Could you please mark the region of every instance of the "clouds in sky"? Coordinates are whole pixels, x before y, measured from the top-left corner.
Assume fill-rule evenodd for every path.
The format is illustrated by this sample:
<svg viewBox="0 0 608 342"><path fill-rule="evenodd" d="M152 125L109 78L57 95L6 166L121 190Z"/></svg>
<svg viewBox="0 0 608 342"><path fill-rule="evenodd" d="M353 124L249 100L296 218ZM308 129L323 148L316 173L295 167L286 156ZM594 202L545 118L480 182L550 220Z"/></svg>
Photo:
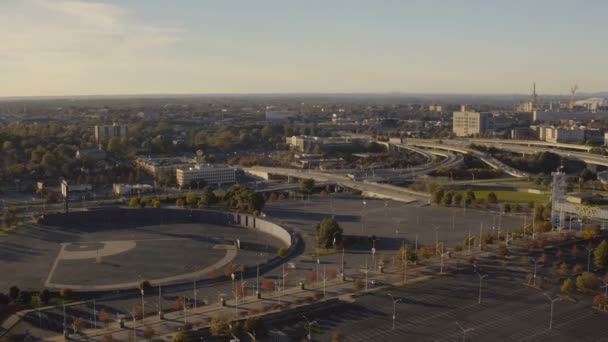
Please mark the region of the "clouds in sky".
<svg viewBox="0 0 608 342"><path fill-rule="evenodd" d="M590 0L583 3L551 0L467 1L411 0L377 2L373 0L329 0L325 1L239 0L224 1L204 0L0 0L0 96L33 95L179 93L330 92L528 92L532 82L536 81L541 92L565 93L573 83L580 83L582 92L608 90L605 58L608 48L604 43L608 25L604 18L608 3L602 0Z"/></svg>
<svg viewBox="0 0 608 342"><path fill-rule="evenodd" d="M111 4L76 0L24 0L0 2L0 21L6 29L0 30L0 71L11 83L0 85L0 95L84 93L98 89L111 88L114 82L121 83L119 79L112 80L105 77L104 72L110 75L130 70L134 67L141 69L154 69L161 60L154 56L182 40L182 35L185 31L183 27L157 25L146 22L132 13L126 8Z"/></svg>

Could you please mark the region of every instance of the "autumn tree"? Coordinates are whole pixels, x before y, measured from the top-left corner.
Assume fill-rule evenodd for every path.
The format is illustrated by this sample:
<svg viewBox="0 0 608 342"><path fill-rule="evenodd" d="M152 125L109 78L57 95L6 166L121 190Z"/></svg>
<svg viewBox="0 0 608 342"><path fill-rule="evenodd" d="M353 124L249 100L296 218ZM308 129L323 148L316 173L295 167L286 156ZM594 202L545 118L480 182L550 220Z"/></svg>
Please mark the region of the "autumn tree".
<svg viewBox="0 0 608 342"><path fill-rule="evenodd" d="M597 269L605 269L608 265L608 242L604 239L597 247L594 252L594 263Z"/></svg>
<svg viewBox="0 0 608 342"><path fill-rule="evenodd" d="M570 294L576 290L576 287L573 281L569 278L565 279L561 287L561 292L566 294Z"/></svg>

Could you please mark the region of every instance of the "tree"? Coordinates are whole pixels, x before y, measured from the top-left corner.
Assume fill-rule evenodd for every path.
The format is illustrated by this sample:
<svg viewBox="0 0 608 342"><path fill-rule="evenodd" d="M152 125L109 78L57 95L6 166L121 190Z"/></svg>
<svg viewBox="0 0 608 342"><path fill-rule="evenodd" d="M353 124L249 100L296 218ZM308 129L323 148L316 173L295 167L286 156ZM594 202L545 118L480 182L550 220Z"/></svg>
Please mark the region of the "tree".
<svg viewBox="0 0 608 342"><path fill-rule="evenodd" d="M174 342L188 342L188 339L186 334L182 332L179 332L174 336L173 341Z"/></svg>
<svg viewBox="0 0 608 342"><path fill-rule="evenodd" d="M561 287L561 291L562 293L569 294L573 292L576 288L576 287L573 281L569 278L568 278L566 279L565 279Z"/></svg>
<svg viewBox="0 0 608 342"><path fill-rule="evenodd" d="M429 246L425 246L419 249L419 254L421 258L427 259L434 255L434 248Z"/></svg>
<svg viewBox="0 0 608 342"><path fill-rule="evenodd" d="M0 292L0 306L4 306L8 305L10 301L8 296L5 294Z"/></svg>
<svg viewBox="0 0 608 342"><path fill-rule="evenodd" d="M143 337L149 340L153 337L156 333L153 327L149 325L147 325L144 329L142 333Z"/></svg>
<svg viewBox="0 0 608 342"><path fill-rule="evenodd" d="M333 218L324 218L317 227L317 238L318 246L324 248L331 248L334 244L334 237L335 239L335 245L339 245L342 241L342 235L343 231L336 220Z"/></svg>
<svg viewBox="0 0 608 342"><path fill-rule="evenodd" d="M144 294L149 294L153 292L153 288L150 282L151 281L146 280L142 280L139 285L139 289L144 291Z"/></svg>
<svg viewBox="0 0 608 342"><path fill-rule="evenodd" d="M192 192L188 192L190 193L187 193L186 198L185 197L186 204L191 205L191 206L195 204L196 203L198 199L196 194Z"/></svg>
<svg viewBox="0 0 608 342"><path fill-rule="evenodd" d="M584 273L576 278L576 286L580 291L585 292L597 289L598 285L598 279L596 275L590 272L584 272Z"/></svg>
<svg viewBox="0 0 608 342"><path fill-rule="evenodd" d="M60 291L60 295L62 299L71 299L73 295L73 293L72 289L68 288L62 288Z"/></svg>
<svg viewBox="0 0 608 342"><path fill-rule="evenodd" d="M346 337L344 333L340 330L336 331L332 334L332 342L342 342L346 340Z"/></svg>
<svg viewBox="0 0 608 342"><path fill-rule="evenodd" d="M595 251L594 252L594 263L597 269L605 269L608 265L608 242L604 239L597 247Z"/></svg>
<svg viewBox="0 0 608 342"><path fill-rule="evenodd" d="M498 201L496 194L493 192L489 192L487 196L487 202L491 204L496 204Z"/></svg>
<svg viewBox="0 0 608 342"><path fill-rule="evenodd" d="M209 329L212 336L228 336L230 332L230 324L229 320L225 317L219 316L213 316L209 324L210 325Z"/></svg>
<svg viewBox="0 0 608 342"><path fill-rule="evenodd" d="M568 275L569 271L569 268L567 264L568 263L562 262L559 267L559 274L563 276L564 276Z"/></svg>
<svg viewBox="0 0 608 342"><path fill-rule="evenodd" d="M364 282L360 279L358 279L354 282L354 286L356 290L362 290L365 286Z"/></svg>
<svg viewBox="0 0 608 342"><path fill-rule="evenodd" d="M306 179L302 179L300 182L300 191L305 194L311 194L314 189L315 183L314 179L310 178Z"/></svg>
<svg viewBox="0 0 608 342"><path fill-rule="evenodd" d="M200 201L205 207L213 204L217 203L217 197L216 197L214 192L207 186L203 188L203 192L202 192Z"/></svg>
<svg viewBox="0 0 608 342"><path fill-rule="evenodd" d="M20 289L16 286L11 286L9 289L9 297L12 301L16 301L19 297Z"/></svg>
<svg viewBox="0 0 608 342"><path fill-rule="evenodd" d="M102 342L117 342L117 341L113 336L112 334L107 334L102 337Z"/></svg>
<svg viewBox="0 0 608 342"><path fill-rule="evenodd" d="M134 197L135 198L131 198L129 203L129 207L134 208L139 206L139 201L138 199Z"/></svg>
<svg viewBox="0 0 608 342"><path fill-rule="evenodd" d="M258 316L254 316L256 317L251 317L246 320L245 325L245 331L253 335L257 338L262 337L267 335L268 331L266 327L262 318Z"/></svg>
<svg viewBox="0 0 608 342"><path fill-rule="evenodd" d="M31 301L31 297L32 297L29 291L21 291L19 294L19 301L24 304L29 304Z"/></svg>
<svg viewBox="0 0 608 342"><path fill-rule="evenodd" d="M456 206L460 206L462 202L462 197L463 197L461 193L455 193L452 199L452 205Z"/></svg>
<svg viewBox="0 0 608 342"><path fill-rule="evenodd" d="M78 332L82 331L82 329L86 326L86 322L82 319L81 318L77 318L73 321L73 325L76 331Z"/></svg>
<svg viewBox="0 0 608 342"><path fill-rule="evenodd" d="M511 212L511 204L509 203L503 203L502 206L502 210L504 213L508 213Z"/></svg>
<svg viewBox="0 0 608 342"><path fill-rule="evenodd" d="M471 204L476 198L475 194L473 190L469 189L466 193L465 200L466 204Z"/></svg>
<svg viewBox="0 0 608 342"><path fill-rule="evenodd" d="M510 253L509 249L504 245L500 245L497 249L496 251L496 255L499 257L503 257L503 258L509 255Z"/></svg>
<svg viewBox="0 0 608 342"><path fill-rule="evenodd" d="M98 316L98 320L104 323L109 323L112 319L111 314L109 313L104 309L103 309L97 314Z"/></svg>
<svg viewBox="0 0 608 342"><path fill-rule="evenodd" d="M176 206L179 207L184 207L184 200L182 198L178 198L176 201Z"/></svg>
<svg viewBox="0 0 608 342"><path fill-rule="evenodd" d="M435 204L441 204L442 198L443 200L444 192L445 192L443 188L439 187L441 188L437 188L432 194L432 202Z"/></svg>
<svg viewBox="0 0 608 342"><path fill-rule="evenodd" d="M443 196L442 202L444 206L450 206L453 200L453 192L449 191L447 192L445 192Z"/></svg>

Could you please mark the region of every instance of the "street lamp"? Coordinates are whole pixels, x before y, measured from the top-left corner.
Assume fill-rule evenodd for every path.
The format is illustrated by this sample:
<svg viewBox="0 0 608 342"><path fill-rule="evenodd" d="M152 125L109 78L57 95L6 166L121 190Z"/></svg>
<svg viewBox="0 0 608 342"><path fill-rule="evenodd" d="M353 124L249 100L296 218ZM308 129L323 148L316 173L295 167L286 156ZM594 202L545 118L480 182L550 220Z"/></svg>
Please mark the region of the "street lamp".
<svg viewBox="0 0 608 342"><path fill-rule="evenodd" d="M397 303L403 300L402 298L395 299L392 295L393 294L388 293L388 295L391 299L393 303L393 307L392 322L392 330L396 329L395 328L396 312L396 303Z"/></svg>
<svg viewBox="0 0 608 342"><path fill-rule="evenodd" d="M533 286L536 286L537 268L537 265L540 261L540 259L536 258L531 258L531 259L534 264L533 282Z"/></svg>
<svg viewBox="0 0 608 342"><path fill-rule="evenodd" d="M435 230L435 256L438 256L438 234L439 226L435 225L433 225Z"/></svg>
<svg viewBox="0 0 608 342"><path fill-rule="evenodd" d="M591 247L593 245L589 244L588 246L585 246L585 248L588 252L587 265L587 272L590 272L590 258L592 251L593 251L597 248Z"/></svg>
<svg viewBox="0 0 608 342"><path fill-rule="evenodd" d="M463 340L461 341L465 342L466 340L466 333L475 330L474 328L470 328L464 329L460 323L458 322L455 323L459 326L463 334Z"/></svg>
<svg viewBox="0 0 608 342"><path fill-rule="evenodd" d="M481 304L482 296L482 280L488 276L489 275L485 274L483 275L476 270L475 269L475 273L478 275L479 279L479 289L478 300L478 304Z"/></svg>
<svg viewBox="0 0 608 342"><path fill-rule="evenodd" d="M550 315L549 330L553 329L552 328L552 324L554 308L554 304L556 301L560 301L563 299L559 297L554 298L550 298L552 297L546 293L543 293L548 299L550 302Z"/></svg>
<svg viewBox="0 0 608 342"><path fill-rule="evenodd" d="M307 316L302 315L302 316L306 321L305 329L307 330L307 340L310 341L312 340L312 336L313 328L315 324L318 325L317 321L310 321L305 317Z"/></svg>
<svg viewBox="0 0 608 342"><path fill-rule="evenodd" d="M236 289L235 284L235 276L234 271L232 274L231 272L231 277L232 283L235 299L235 317L238 317L238 301Z"/></svg>

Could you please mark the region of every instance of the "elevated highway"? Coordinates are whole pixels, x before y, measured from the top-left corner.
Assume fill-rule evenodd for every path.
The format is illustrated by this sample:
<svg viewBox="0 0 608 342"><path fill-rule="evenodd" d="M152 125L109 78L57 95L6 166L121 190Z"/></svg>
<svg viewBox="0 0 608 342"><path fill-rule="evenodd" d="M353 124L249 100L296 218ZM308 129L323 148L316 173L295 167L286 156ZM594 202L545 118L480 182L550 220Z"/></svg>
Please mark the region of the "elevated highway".
<svg viewBox="0 0 608 342"><path fill-rule="evenodd" d="M284 168L254 166L256 167L242 168L246 173L263 178L269 179L271 175L279 175L299 179L311 178L318 182L331 182L360 191L367 196L394 200L408 203L418 201L429 201L430 195L425 193L417 192L404 188L386 184L375 183L373 182L352 180L346 176L309 170L300 170Z"/></svg>
<svg viewBox="0 0 608 342"><path fill-rule="evenodd" d="M494 169L499 169L508 174L514 177L520 178L525 177L530 177L530 174L513 168L503 163L497 159L485 153L469 148L467 144L456 144L444 143L447 142L452 142L452 140L445 140L440 143L435 140L413 139L409 139L403 145L407 145L432 149L437 150L443 150L457 153L466 154L474 156Z"/></svg>
<svg viewBox="0 0 608 342"><path fill-rule="evenodd" d="M608 166L608 156L604 156L587 152L575 151L570 151L558 148L554 148L542 146L535 146L532 144L531 146L505 143L505 141L499 140L490 140L488 141L476 141L475 144L476 144L488 147L492 147L523 154L530 154L544 152L549 152L554 153L566 158L578 159L590 165ZM588 148L588 145L583 147Z"/></svg>

